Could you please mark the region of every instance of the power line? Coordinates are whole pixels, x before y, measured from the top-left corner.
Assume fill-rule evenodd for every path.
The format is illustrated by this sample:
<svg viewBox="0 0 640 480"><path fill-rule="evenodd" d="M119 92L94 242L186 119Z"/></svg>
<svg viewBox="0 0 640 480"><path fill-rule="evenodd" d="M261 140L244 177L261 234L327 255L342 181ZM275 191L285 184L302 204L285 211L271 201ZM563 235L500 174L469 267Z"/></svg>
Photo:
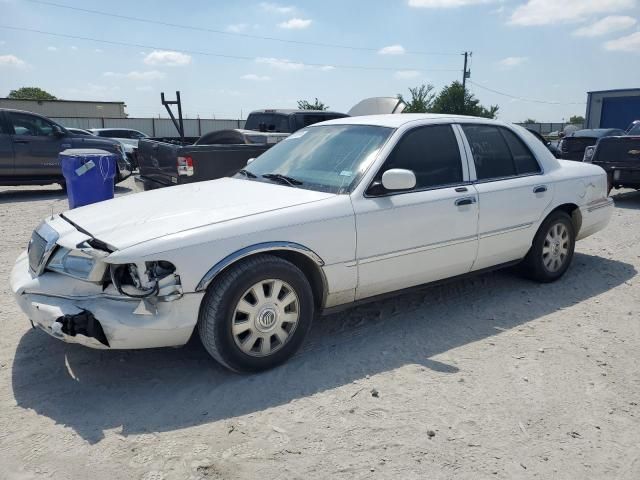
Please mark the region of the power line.
<svg viewBox="0 0 640 480"><path fill-rule="evenodd" d="M10 30L19 31L72 39L88 41L111 45L158 50L166 50L181 53L231 59L250 61L256 61L256 57L233 55L217 53L156 46L145 44L132 43L110 40L105 40L88 37L59 33L27 28L4 25L0 25L0 28ZM393 71L415 70L429 72L456 72L460 69L424 69L413 67L395 67L397 68L376 66L335 64L331 63L312 63L292 61L282 59L278 59L278 62L286 65L295 66L317 67L321 68L326 67L331 67L341 69Z"/></svg>
<svg viewBox="0 0 640 480"><path fill-rule="evenodd" d="M190 25L136 17L73 6L42 0L25 0L30 2L69 10L121 19L182 29L199 31L223 35L278 42L299 45L327 48L346 49L350 50L376 52L381 48L352 46L352 45L335 44L296 40L267 36L263 36L239 32L234 32ZM420 55L436 55L447 56L458 55L458 53L438 52L406 51L405 54Z"/></svg>
<svg viewBox="0 0 640 480"><path fill-rule="evenodd" d="M469 84L470 83L477 87L482 89L499 95L518 100L527 102L544 104L557 105L585 105L587 102L559 102L530 99L523 97L513 95L495 90L477 83L469 80Z"/></svg>

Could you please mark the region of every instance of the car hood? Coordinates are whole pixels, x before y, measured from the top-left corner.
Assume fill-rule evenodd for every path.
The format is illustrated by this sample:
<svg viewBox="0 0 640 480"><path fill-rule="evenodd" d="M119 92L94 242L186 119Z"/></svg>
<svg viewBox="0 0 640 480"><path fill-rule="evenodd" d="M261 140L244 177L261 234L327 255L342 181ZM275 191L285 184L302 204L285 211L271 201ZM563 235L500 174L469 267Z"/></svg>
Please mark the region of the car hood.
<svg viewBox="0 0 640 480"><path fill-rule="evenodd" d="M125 196L64 212L63 217L80 229L113 248L119 250L160 237L210 225L331 198L335 195L276 184L232 178L214 180L170 187Z"/></svg>

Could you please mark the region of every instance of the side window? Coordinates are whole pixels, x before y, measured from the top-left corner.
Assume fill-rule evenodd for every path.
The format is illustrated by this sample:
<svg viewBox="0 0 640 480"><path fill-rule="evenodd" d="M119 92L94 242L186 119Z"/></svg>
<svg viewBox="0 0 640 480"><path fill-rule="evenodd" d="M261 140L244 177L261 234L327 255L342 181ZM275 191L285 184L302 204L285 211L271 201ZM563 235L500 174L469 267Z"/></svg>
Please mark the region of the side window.
<svg viewBox="0 0 640 480"><path fill-rule="evenodd" d="M139 139L146 138L146 135L140 132L136 131L131 131L130 133L130 137L134 139Z"/></svg>
<svg viewBox="0 0 640 480"><path fill-rule="evenodd" d="M484 180L515 176L516 170L512 155L506 142L498 127L487 125L462 125L462 128L467 138L471 148L474 160L478 180Z"/></svg>
<svg viewBox="0 0 640 480"><path fill-rule="evenodd" d="M462 165L459 147L454 133L450 125L437 125L416 128L409 131L402 137L383 166L379 174L380 179L384 171L394 168L410 169L416 176L416 189L420 189L457 184L463 182Z"/></svg>
<svg viewBox="0 0 640 480"><path fill-rule="evenodd" d="M8 115L10 124L11 124L16 135L43 136L49 136L53 135L53 124L39 117L32 115L14 112L9 112Z"/></svg>
<svg viewBox="0 0 640 480"><path fill-rule="evenodd" d="M518 175L541 173L541 169L537 161L531 152L522 141L512 132L506 129L500 129L505 139L512 154L515 163L516 169Z"/></svg>

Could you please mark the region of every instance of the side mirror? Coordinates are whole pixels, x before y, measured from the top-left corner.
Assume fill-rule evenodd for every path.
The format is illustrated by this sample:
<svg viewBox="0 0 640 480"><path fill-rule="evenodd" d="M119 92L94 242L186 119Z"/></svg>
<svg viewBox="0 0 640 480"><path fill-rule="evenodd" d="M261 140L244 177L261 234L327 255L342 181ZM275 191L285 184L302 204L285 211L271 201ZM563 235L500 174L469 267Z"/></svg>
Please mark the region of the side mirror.
<svg viewBox="0 0 640 480"><path fill-rule="evenodd" d="M382 176L382 186L387 190L393 191L400 190L408 190L414 188L416 185L416 176L412 171L404 169L389 169Z"/></svg>
<svg viewBox="0 0 640 480"><path fill-rule="evenodd" d="M248 165L254 161L256 159L254 158L249 158L247 161L247 165Z"/></svg>
<svg viewBox="0 0 640 480"><path fill-rule="evenodd" d="M66 134L66 133L61 127L57 125L53 125L52 131L54 136L61 137L65 136Z"/></svg>

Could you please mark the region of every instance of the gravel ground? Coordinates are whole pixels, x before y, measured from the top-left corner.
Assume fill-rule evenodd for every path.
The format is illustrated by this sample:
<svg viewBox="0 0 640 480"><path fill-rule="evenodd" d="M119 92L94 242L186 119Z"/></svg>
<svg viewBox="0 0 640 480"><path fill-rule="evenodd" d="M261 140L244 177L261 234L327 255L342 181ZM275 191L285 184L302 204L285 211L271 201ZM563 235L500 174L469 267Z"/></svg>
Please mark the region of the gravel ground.
<svg viewBox="0 0 640 480"><path fill-rule="evenodd" d="M240 376L227 372L210 359L196 340L183 348L140 351L97 351L74 345L66 345L32 328L14 302L8 287L9 270L38 222L49 213L65 210L66 200L57 188L0 188L0 326L0 479L210 479L443 478L640 479L640 292L637 271L640 267L640 193L628 192L616 194L616 209L609 229L579 243L572 268L561 281L546 286L528 282L509 272L489 274L401 296L318 320L301 354L282 367L260 375ZM117 194L128 194L133 182L127 181Z"/></svg>

